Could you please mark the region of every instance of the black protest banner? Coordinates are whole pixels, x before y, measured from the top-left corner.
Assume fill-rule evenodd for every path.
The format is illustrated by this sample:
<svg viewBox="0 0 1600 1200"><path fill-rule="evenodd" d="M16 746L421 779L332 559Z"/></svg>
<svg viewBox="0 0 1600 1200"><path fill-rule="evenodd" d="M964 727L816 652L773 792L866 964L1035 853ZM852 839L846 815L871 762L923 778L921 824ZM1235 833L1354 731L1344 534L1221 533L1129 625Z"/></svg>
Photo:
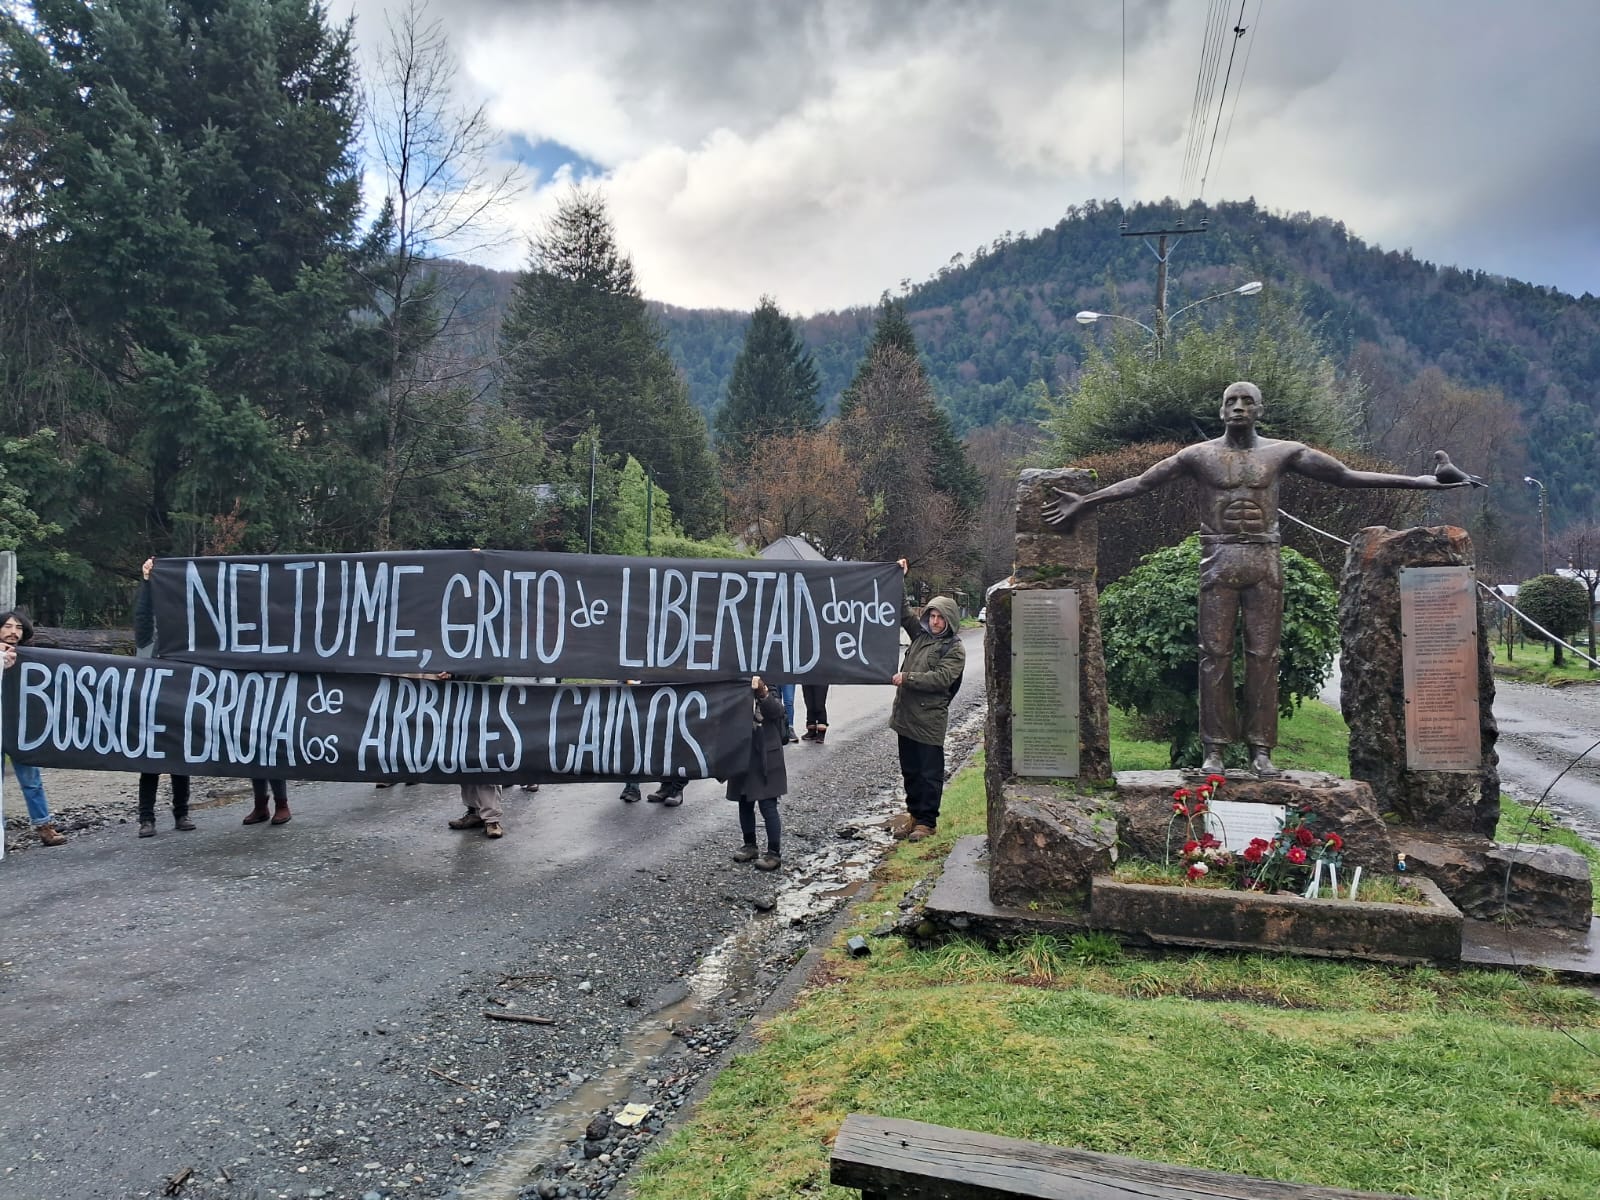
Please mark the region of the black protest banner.
<svg viewBox="0 0 1600 1200"><path fill-rule="evenodd" d="M681 685L601 686L489 684L406 677L239 671L149 659L29 649L0 678L0 744L17 761L39 766L310 780L493 783L660 777L726 777L747 767L753 722L749 681Z"/></svg>
<svg viewBox="0 0 1600 1200"><path fill-rule="evenodd" d="M158 657L216 666L357 673L436 672L615 679L674 680L762 675L786 682L841 683L888 682L896 667L903 574L894 564L733 560L680 560L497 551L430 551L384 554L161 559L152 574Z"/></svg>

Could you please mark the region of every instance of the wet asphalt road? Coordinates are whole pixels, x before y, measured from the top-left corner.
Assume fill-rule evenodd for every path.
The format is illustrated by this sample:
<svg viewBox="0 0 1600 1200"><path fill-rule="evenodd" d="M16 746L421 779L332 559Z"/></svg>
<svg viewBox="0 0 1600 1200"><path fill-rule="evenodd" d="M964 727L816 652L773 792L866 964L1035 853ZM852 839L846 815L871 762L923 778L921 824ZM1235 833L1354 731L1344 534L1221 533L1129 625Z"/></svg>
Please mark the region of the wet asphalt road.
<svg viewBox="0 0 1600 1200"><path fill-rule="evenodd" d="M1495 712L1501 734L1497 746L1503 783L1519 802L1532 805L1549 788L1546 804L1559 819L1594 841L1600 842L1600 749L1594 749L1557 780L1558 774L1600 739L1600 686L1579 685L1556 689L1498 679Z"/></svg>
<svg viewBox="0 0 1600 1200"><path fill-rule="evenodd" d="M447 1196L480 1173L524 1121L602 1070L632 1026L677 996L708 950L755 917L750 900L774 881L727 860L738 840L735 809L708 780L691 784L682 808L620 803L615 783L506 790L507 836L496 843L443 825L461 810L454 788L427 785L380 790L348 784L294 784L289 825L241 827L244 803L197 812L198 832L175 832L165 812L156 839L136 840L131 823L76 837L68 850L20 852L0 864L0 1193L7 1200L158 1196L168 1177L193 1166L184 1197ZM827 745L789 747L790 796L784 801L786 867L839 840L840 825L888 816L898 776L885 687L832 688ZM956 709L970 712L982 697L982 631L967 632L968 668ZM556 1017L549 1029L484 1020L488 995L507 996L510 1010ZM729 1038L738 1012L690 1014L709 1029L702 1051ZM749 1008L777 978L778 962L744 988Z"/></svg>

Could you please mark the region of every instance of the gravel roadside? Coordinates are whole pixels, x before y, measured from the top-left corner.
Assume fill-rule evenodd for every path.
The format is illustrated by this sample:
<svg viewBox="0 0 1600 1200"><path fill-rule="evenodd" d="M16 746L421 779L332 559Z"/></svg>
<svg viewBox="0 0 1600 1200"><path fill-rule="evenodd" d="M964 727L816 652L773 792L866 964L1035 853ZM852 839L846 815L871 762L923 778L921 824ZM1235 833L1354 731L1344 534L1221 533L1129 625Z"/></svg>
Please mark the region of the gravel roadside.
<svg viewBox="0 0 1600 1200"><path fill-rule="evenodd" d="M881 826L896 811L898 775L893 735L886 730L818 750L796 745L792 754L827 755L802 792L785 798L785 870L775 877L728 870L726 836L674 852L628 882L597 887L583 898L589 918L580 935L523 944L513 956L475 962L464 945L459 962L442 959L438 983L425 995L396 994L384 1017L325 1040L311 1055L263 1071L235 1073L204 1123L156 1132L175 1147L170 1178L191 1169L178 1193L190 1200L364 1200L447 1196L484 1200L607 1197L662 1130L667 1128L762 1004L864 882L890 842ZM71 835L122 822L133 837L136 778L48 769L44 783L60 827ZM947 762L953 773L981 740L981 685L958 699ZM249 784L237 779L195 779L193 808L245 807ZM96 1196L157 1197L166 1181L143 1178ZM25 853L72 853L41 848L20 819L10 839ZM485 1018L490 1013L548 1018L548 1026ZM708 788L687 802L724 803Z"/></svg>
<svg viewBox="0 0 1600 1200"><path fill-rule="evenodd" d="M137 776L110 772L44 768L42 779L55 828L68 836L118 824L137 825ZM7 853L41 847L33 833L21 792L8 768L4 780L5 837ZM190 808L200 811L250 799L250 781L236 778L192 777ZM163 778L158 798L157 819L170 823L170 784Z"/></svg>

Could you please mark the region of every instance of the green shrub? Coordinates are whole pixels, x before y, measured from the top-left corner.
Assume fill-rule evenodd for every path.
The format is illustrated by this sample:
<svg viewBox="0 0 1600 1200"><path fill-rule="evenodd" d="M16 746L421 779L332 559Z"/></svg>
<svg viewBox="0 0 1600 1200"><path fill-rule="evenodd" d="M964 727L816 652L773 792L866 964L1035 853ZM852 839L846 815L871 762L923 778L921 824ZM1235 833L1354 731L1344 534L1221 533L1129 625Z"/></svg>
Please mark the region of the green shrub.
<svg viewBox="0 0 1600 1200"><path fill-rule="evenodd" d="M1198 736L1198 606L1200 545L1195 535L1180 544L1146 556L1139 567L1103 592L1099 600L1110 703L1135 713L1169 743L1172 767L1198 765L1203 756ZM1280 651L1279 714L1289 716L1304 699L1316 696L1338 646L1335 587L1326 572L1299 553L1284 546L1284 617ZM1234 676L1237 690L1243 679L1243 635L1235 641Z"/></svg>
<svg viewBox="0 0 1600 1200"><path fill-rule="evenodd" d="M723 536L713 540L698 540L683 536L654 537L650 549L650 556L660 558L689 558L693 559L728 558L752 558L757 556L750 552L739 549L729 537Z"/></svg>
<svg viewBox="0 0 1600 1200"><path fill-rule="evenodd" d="M1520 586L1516 600L1517 608L1561 639L1568 640L1584 627L1590 611L1590 599L1587 589L1575 579L1546 574L1527 581ZM1563 647L1558 643L1553 643L1553 666L1563 666ZM1524 622L1524 628L1529 638L1540 641L1548 640L1538 630Z"/></svg>

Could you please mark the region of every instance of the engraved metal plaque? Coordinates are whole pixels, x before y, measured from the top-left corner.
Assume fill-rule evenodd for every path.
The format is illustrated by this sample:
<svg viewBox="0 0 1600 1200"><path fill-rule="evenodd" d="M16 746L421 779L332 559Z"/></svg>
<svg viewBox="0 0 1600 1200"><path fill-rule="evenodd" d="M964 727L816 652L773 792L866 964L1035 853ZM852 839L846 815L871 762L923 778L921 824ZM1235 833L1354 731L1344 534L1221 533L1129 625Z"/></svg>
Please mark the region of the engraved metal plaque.
<svg viewBox="0 0 1600 1200"><path fill-rule="evenodd" d="M1401 618L1407 770L1476 772L1482 765L1478 683L1478 637L1474 570L1468 566L1405 568L1400 569Z"/></svg>
<svg viewBox="0 0 1600 1200"><path fill-rule="evenodd" d="M1260 838L1269 842L1282 830L1286 815L1286 805L1277 804L1213 800L1208 803L1204 818L1205 830L1220 840L1228 849L1237 853L1245 850L1253 839Z"/></svg>
<svg viewBox="0 0 1600 1200"><path fill-rule="evenodd" d="M1080 640L1079 593L1075 590L1019 590L1012 598L1012 771L1018 776L1047 777L1077 777L1080 767Z"/></svg>

